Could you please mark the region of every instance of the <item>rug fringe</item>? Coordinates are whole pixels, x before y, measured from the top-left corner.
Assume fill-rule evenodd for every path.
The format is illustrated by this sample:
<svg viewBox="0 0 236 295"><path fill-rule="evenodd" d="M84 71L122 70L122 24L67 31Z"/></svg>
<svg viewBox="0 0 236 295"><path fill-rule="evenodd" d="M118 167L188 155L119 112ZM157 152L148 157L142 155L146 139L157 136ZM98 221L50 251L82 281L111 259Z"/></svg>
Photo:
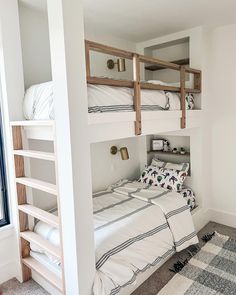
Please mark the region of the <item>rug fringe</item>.
<svg viewBox="0 0 236 295"><path fill-rule="evenodd" d="M214 232L211 234L207 234L202 237L201 240L206 243L212 239L213 237L213 235L214 237L216 233Z"/></svg>

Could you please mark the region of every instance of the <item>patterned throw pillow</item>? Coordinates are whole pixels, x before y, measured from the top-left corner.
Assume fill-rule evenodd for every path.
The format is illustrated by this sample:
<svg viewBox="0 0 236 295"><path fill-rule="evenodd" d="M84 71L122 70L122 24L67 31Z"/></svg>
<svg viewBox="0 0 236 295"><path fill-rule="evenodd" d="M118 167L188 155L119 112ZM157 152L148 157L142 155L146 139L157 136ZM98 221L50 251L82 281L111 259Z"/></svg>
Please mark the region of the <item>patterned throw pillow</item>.
<svg viewBox="0 0 236 295"><path fill-rule="evenodd" d="M192 189L185 187L183 187L181 191L180 192L180 193L186 201L191 210L193 210L195 208L196 204L196 200L194 192L193 193Z"/></svg>
<svg viewBox="0 0 236 295"><path fill-rule="evenodd" d="M139 182L145 183L156 186L159 186L170 190L181 191L183 184L184 181L187 175L188 174L184 171L174 170L171 169L159 168L155 166L148 166L143 172L140 177Z"/></svg>
<svg viewBox="0 0 236 295"><path fill-rule="evenodd" d="M180 163L178 164L169 162L165 162L160 160L156 157L155 157L152 159L151 166L156 166L156 167L169 169L178 170L188 173L190 165L188 164L190 163Z"/></svg>

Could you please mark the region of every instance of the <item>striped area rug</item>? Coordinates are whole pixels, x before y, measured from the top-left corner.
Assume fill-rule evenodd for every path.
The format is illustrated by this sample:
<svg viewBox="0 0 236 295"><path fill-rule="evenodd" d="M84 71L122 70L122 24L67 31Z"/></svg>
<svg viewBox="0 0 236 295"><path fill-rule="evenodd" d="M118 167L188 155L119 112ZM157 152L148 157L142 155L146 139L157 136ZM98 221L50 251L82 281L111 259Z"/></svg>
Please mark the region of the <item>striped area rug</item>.
<svg viewBox="0 0 236 295"><path fill-rule="evenodd" d="M202 247L200 251L196 254L182 270L172 278L158 294L159 295L218 295L222 294L227 295L236 295L236 240L233 240L227 236L224 236L216 233L214 237Z"/></svg>

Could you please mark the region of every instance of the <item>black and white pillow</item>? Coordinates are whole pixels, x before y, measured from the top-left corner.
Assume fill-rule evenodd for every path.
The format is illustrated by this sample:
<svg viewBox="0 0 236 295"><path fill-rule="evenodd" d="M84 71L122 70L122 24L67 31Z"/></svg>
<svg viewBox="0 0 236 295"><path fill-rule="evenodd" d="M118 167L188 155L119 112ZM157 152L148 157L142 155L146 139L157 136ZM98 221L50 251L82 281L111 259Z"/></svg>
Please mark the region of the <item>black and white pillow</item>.
<svg viewBox="0 0 236 295"><path fill-rule="evenodd" d="M177 191L178 192L182 190L182 188L184 181L188 174L184 171L169 169L164 168L160 168L156 166L152 166L149 166L143 171L139 180L139 182L146 183L151 185L158 186L171 190Z"/></svg>
<svg viewBox="0 0 236 295"><path fill-rule="evenodd" d="M180 193L186 201L191 210L193 210L196 206L196 200L194 192L193 193L192 189L185 187L183 187L181 191L180 192Z"/></svg>

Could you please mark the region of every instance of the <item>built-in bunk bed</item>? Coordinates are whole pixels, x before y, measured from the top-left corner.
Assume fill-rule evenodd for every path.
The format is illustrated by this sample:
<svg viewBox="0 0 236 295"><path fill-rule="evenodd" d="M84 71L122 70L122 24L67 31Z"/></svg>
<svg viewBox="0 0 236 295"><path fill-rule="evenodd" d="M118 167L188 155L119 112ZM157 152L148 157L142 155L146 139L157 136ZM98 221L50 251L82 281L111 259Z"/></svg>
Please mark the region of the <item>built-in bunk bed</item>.
<svg viewBox="0 0 236 295"><path fill-rule="evenodd" d="M90 141L95 142L136 135L147 134L177 130L181 128L190 128L200 126L201 110L195 109L194 104L194 96L201 94L201 71L191 68L187 66L183 66L112 47L89 41L85 41L86 55L87 84L88 100L88 119L90 130ZM90 51L95 51L128 59L133 61L133 80L123 80L104 77L95 77L90 74ZM27 90L24 102L24 111L26 119L31 120L49 120L54 118L53 99L53 81L33 86ZM167 69L179 72L180 78L179 86L173 86L160 81L142 81L140 72L143 64L155 64ZM193 77L193 88L186 88L186 80L187 74L191 74Z"/></svg>
<svg viewBox="0 0 236 295"><path fill-rule="evenodd" d="M179 193L178 179L182 183L188 172L172 169L168 171L152 163L151 167L147 167L136 181L125 180L109 187L106 191L98 192L93 195L94 212L96 259L96 273L94 287L94 294L130 294L133 290L174 253L198 242L189 207L184 199ZM93 142L100 141L105 138L99 135L111 122L119 125L122 136L114 134L109 137L107 132L106 139L121 138L127 136L126 129L127 125L120 124L125 121L129 126L128 136L141 135L145 119L155 124L146 128L144 134L162 131L157 128L158 120L163 119L167 122L174 117L178 122L180 128L185 128L187 115L186 106L186 93L201 93L201 71L182 66L92 42L86 40L86 56L88 93L95 95L100 93L104 94L104 86L108 87L109 95L121 96L123 92L130 103L118 109L112 104L112 112L102 112L109 109L101 105L90 106L89 123L94 126L98 125L100 130L98 136L93 135L89 141ZM12 122L16 177L20 221L23 274L24 281L31 277L31 268L38 273L64 294L63 279L61 239L60 234L60 222L57 216L57 211L46 212L27 203L26 187L35 188L57 196L57 189L56 185L25 177L24 164L24 157L34 158L56 162L56 154L24 150L22 136L22 131L26 131L26 139L54 140L54 131L53 86L52 82L31 87L26 93L24 110L28 121ZM92 50L133 60L134 77L133 81L94 77L90 77L89 53ZM143 82L140 79L140 63L146 63L157 64L170 69L180 71L180 87ZM155 104L155 95L162 101L166 101L166 93L179 93L180 110L174 111L174 116L165 108L159 108L160 101ZM194 74L194 89L185 88L185 72ZM142 97L146 90L152 95L151 104L141 105ZM161 183L160 177L169 179L169 185L156 185L155 179ZM29 231L28 215L37 219ZM104 116L102 123L98 121Z"/></svg>

